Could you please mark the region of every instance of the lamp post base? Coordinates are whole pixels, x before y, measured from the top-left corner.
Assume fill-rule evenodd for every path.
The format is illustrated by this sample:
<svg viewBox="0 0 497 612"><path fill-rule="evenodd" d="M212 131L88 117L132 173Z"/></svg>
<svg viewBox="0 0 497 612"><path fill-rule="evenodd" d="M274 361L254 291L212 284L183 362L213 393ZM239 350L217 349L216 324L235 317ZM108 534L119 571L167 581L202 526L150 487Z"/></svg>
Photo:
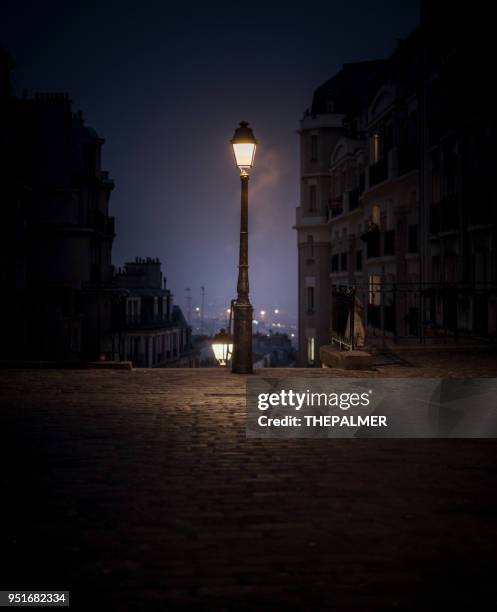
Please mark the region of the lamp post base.
<svg viewBox="0 0 497 612"><path fill-rule="evenodd" d="M233 306L234 323L234 333L233 338L234 350L232 360L232 372L240 374L253 374L252 349L252 331L253 309L249 302L243 303L235 302Z"/></svg>

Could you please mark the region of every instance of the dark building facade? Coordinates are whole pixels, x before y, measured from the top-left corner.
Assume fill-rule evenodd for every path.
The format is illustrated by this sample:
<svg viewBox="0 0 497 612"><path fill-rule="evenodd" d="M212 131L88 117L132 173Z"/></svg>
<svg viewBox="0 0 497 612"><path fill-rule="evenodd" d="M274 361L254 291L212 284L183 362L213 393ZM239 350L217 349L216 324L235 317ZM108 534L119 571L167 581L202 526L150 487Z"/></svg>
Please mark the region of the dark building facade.
<svg viewBox="0 0 497 612"><path fill-rule="evenodd" d="M484 57L488 57L488 33L480 23L476 30L470 14L453 7L450 12L451 27L447 27L447 11L437 3L422 3L422 18L419 27L402 42L387 61L348 64L314 93L312 105L301 120L301 204L297 210L299 265L299 365L319 366L319 347L334 341L346 348L389 342L431 342L457 340L466 335L486 341L497 338L497 191L491 174L497 163L497 121L495 117L495 92L489 89Z"/></svg>
<svg viewBox="0 0 497 612"><path fill-rule="evenodd" d="M137 258L133 261L125 263L124 268L117 273L114 278L115 299L113 322L113 350L115 359L131 361L135 367L193 367L196 363L192 348L191 330L184 317L180 308L173 304L173 297L162 274L160 261L156 258Z"/></svg>
<svg viewBox="0 0 497 612"><path fill-rule="evenodd" d="M81 114L73 113L71 100L67 94L46 93L18 98L10 94L10 72L14 63L5 51L0 52L0 69L1 195L2 215L0 245L0 283L2 299L0 358L4 360L37 360L76 361L109 358L111 350L111 322L112 276L111 253L114 236L114 218L109 215L109 200L114 184L101 166L101 151L104 140L85 124Z"/></svg>
<svg viewBox="0 0 497 612"><path fill-rule="evenodd" d="M447 11L438 3L422 2L422 17L420 31L422 43L422 78L420 86L421 134L420 212L422 227L422 267L427 286L424 302L424 316L438 326L442 325L452 334L470 332L482 338L495 338L497 333L497 190L493 175L497 166L497 118L495 112L497 97L495 87L489 87L489 59L493 56L491 20L486 20L485 7L477 4L468 10L454 6L451 11L451 27L447 28Z"/></svg>

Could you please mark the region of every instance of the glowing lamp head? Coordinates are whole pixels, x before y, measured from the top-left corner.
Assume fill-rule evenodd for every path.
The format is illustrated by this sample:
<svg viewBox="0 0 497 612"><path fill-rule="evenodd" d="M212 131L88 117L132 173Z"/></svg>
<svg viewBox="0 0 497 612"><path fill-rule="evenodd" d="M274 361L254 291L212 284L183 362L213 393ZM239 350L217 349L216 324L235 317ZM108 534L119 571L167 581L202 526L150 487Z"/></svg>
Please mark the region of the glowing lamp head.
<svg viewBox="0 0 497 612"><path fill-rule="evenodd" d="M233 341L230 335L226 331L225 329L221 329L213 338L211 342L212 347L214 355L220 366L226 366L228 362L232 355L233 349Z"/></svg>
<svg viewBox="0 0 497 612"><path fill-rule="evenodd" d="M231 142L233 149L236 164L240 170L242 174L247 174L250 169L254 164L255 153L257 142L252 131L247 122L242 121L239 126L235 131L233 138Z"/></svg>

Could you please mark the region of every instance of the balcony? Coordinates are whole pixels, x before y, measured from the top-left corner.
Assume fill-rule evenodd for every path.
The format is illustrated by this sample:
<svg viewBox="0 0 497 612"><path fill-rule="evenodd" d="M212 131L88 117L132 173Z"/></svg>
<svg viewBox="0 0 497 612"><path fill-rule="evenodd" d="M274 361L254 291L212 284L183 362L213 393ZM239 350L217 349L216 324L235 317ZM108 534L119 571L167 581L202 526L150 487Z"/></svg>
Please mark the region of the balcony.
<svg viewBox="0 0 497 612"><path fill-rule="evenodd" d="M316 211L311 213L304 210L302 206L298 206L296 209L296 227L314 226L314 225L324 223L329 219L329 211L327 211L328 218L324 216L321 212Z"/></svg>

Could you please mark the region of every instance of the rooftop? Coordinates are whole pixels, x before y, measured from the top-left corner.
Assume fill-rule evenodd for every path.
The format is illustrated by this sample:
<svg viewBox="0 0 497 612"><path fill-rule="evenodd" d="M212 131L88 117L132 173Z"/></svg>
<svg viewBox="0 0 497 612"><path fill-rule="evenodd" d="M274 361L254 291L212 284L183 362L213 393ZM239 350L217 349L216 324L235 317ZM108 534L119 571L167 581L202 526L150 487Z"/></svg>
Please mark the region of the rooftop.
<svg viewBox="0 0 497 612"><path fill-rule="evenodd" d="M345 63L338 72L315 90L311 108L311 115L316 115L330 113L348 114L361 103L364 95L377 85L377 79L386 65L386 60L375 60L349 63Z"/></svg>

